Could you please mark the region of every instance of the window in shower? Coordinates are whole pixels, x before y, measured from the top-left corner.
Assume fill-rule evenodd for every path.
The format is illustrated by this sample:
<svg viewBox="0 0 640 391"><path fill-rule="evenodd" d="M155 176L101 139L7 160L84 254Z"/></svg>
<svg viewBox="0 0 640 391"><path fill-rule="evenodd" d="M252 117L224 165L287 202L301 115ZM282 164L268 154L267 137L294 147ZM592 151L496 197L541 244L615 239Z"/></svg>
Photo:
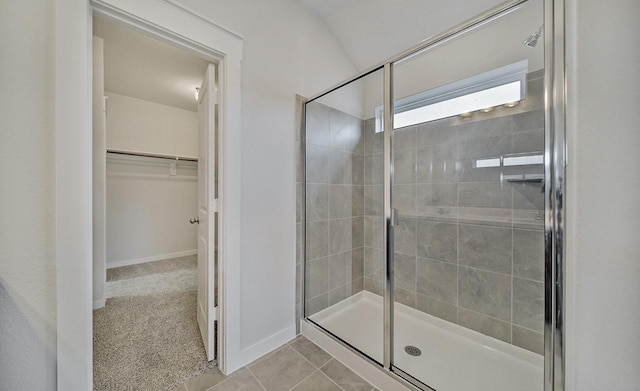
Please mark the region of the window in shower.
<svg viewBox="0 0 640 391"><path fill-rule="evenodd" d="M465 117L469 116L476 111L488 112L499 106L513 107L526 97L526 80L528 64L526 59L515 63L511 64L425 91L395 100L394 105L394 128L396 129L458 115ZM376 132L383 132L383 109L380 105L376 110Z"/></svg>

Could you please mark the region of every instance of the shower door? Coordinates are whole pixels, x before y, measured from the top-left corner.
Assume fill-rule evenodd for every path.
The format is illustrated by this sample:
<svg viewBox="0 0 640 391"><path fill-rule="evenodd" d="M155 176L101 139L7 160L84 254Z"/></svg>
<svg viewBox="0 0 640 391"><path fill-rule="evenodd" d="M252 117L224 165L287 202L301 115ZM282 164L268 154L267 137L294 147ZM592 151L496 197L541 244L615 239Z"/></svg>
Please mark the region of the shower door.
<svg viewBox="0 0 640 391"><path fill-rule="evenodd" d="M564 171L563 84L562 2L550 0L523 0L500 6L399 56L390 61L308 101L305 106L305 203L304 318L408 385L427 390L450 391L472 389L478 391L547 391L563 389L562 302L562 201Z"/></svg>
<svg viewBox="0 0 640 391"><path fill-rule="evenodd" d="M375 112L381 108L383 100L383 70L375 70L337 89L306 103L305 160L306 183L305 190L306 249L304 267L304 316L377 363L382 363L383 333L382 281L384 274L383 254L384 230L382 211L383 201L383 129L375 120Z"/></svg>
<svg viewBox="0 0 640 391"><path fill-rule="evenodd" d="M394 342L393 367L438 391L469 389L543 391L544 343L544 149L544 43L526 45L523 40L540 33L543 23L542 1L531 0L474 28L392 64L394 108L392 206L399 217L393 228Z"/></svg>

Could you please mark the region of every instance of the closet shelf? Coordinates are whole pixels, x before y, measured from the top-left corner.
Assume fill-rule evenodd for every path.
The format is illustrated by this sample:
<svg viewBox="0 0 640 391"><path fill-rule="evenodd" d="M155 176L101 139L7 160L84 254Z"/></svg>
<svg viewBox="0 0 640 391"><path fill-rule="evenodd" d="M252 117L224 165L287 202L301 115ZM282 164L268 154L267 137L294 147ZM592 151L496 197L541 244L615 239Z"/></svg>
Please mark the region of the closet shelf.
<svg viewBox="0 0 640 391"><path fill-rule="evenodd" d="M144 157L159 158L171 160L197 162L198 160L197 158L180 156L173 156L169 155L140 152L124 150L111 149L107 149L106 152L114 154L134 156Z"/></svg>

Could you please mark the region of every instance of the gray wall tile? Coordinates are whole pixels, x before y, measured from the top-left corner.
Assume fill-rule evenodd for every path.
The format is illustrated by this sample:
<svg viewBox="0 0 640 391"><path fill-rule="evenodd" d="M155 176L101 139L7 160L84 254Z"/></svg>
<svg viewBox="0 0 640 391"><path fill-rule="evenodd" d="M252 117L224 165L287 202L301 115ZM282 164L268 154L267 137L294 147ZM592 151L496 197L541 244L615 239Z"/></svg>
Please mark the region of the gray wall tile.
<svg viewBox="0 0 640 391"><path fill-rule="evenodd" d="M465 265L500 273L511 274L512 246L512 229L473 225L467 225L461 224L459 227L459 264Z"/></svg>
<svg viewBox="0 0 640 391"><path fill-rule="evenodd" d="M416 292L416 257L411 255L405 255L396 253L394 260L394 279L395 287L409 291Z"/></svg>
<svg viewBox="0 0 640 391"><path fill-rule="evenodd" d="M330 137L329 114L329 109L325 106L316 102L312 102L306 105L306 143L323 146L329 146Z"/></svg>
<svg viewBox="0 0 640 391"><path fill-rule="evenodd" d="M520 327L514 325L512 332L512 343L515 345L534 352L543 355L544 353L544 333L539 333Z"/></svg>
<svg viewBox="0 0 640 391"><path fill-rule="evenodd" d="M454 183L440 183L436 184L418 184L416 187L416 210L418 215L434 215L439 213L437 211L443 208L448 208L450 211L458 205L458 192L457 194L458 184Z"/></svg>
<svg viewBox="0 0 640 391"><path fill-rule="evenodd" d="M383 153L378 153L371 155L365 155L364 162L364 185L383 185L383 177L384 173L383 168Z"/></svg>
<svg viewBox="0 0 640 391"><path fill-rule="evenodd" d="M352 184L357 185L364 185L365 166L364 159L364 155L352 155L351 163L352 173L351 177L352 179Z"/></svg>
<svg viewBox="0 0 640 391"><path fill-rule="evenodd" d="M462 308L458 308L458 323L463 326L506 342L511 342L511 325L507 322L496 319L471 311L466 310Z"/></svg>
<svg viewBox="0 0 640 391"><path fill-rule="evenodd" d="M352 281L351 285L352 289L351 294L353 295L363 290L364 288L364 278L359 278L353 281Z"/></svg>
<svg viewBox="0 0 640 391"><path fill-rule="evenodd" d="M307 144L306 151L306 180L308 184L313 183L329 183L329 155L331 150L329 149L330 148Z"/></svg>
<svg viewBox="0 0 640 391"><path fill-rule="evenodd" d="M410 184L415 183L416 177L416 153L415 149L407 149L403 150L397 151L394 154L394 184Z"/></svg>
<svg viewBox="0 0 640 391"><path fill-rule="evenodd" d="M330 254L334 254L351 250L352 246L352 222L350 218L346 219L333 220L329 221L329 248Z"/></svg>
<svg viewBox="0 0 640 391"><path fill-rule="evenodd" d="M355 133L353 117L341 111L331 108L330 110L330 146L333 148L349 152L353 149Z"/></svg>
<svg viewBox="0 0 640 391"><path fill-rule="evenodd" d="M456 173L456 144L439 144L417 149L417 183L445 182L455 182L457 178Z"/></svg>
<svg viewBox="0 0 640 391"><path fill-rule="evenodd" d="M535 331L542 332L544 328L544 284L540 282L525 280L518 278L513 278L513 323L530 329Z"/></svg>
<svg viewBox="0 0 640 391"><path fill-rule="evenodd" d="M329 269L329 258L322 258L307 262L305 270L306 276L305 290L307 298L311 298L327 292L329 287L328 275Z"/></svg>
<svg viewBox="0 0 640 391"><path fill-rule="evenodd" d="M324 184L307 184L306 205L306 221L309 222L328 220L329 214L329 186Z"/></svg>
<svg viewBox="0 0 640 391"><path fill-rule="evenodd" d="M457 263L457 234L458 228L456 224L445 223L421 220L423 221L418 220L417 225L417 254L419 257L426 258L453 263Z"/></svg>
<svg viewBox="0 0 640 391"><path fill-rule="evenodd" d="M312 222L307 224L306 233L306 250L307 254L306 259L311 260L329 255L329 223L326 221L320 221L318 222Z"/></svg>
<svg viewBox="0 0 640 391"><path fill-rule="evenodd" d="M331 150L329 157L329 181L333 184L352 184L352 161L351 163L352 153L336 150Z"/></svg>
<svg viewBox="0 0 640 391"><path fill-rule="evenodd" d="M375 119L371 118L364 121L364 127L365 147L364 151L365 155L369 155L382 152L383 150L383 145L384 141L383 137L383 133L375 133Z"/></svg>
<svg viewBox="0 0 640 391"><path fill-rule="evenodd" d="M382 296L383 294L382 282L379 280L374 279L366 277L364 279L364 289L375 294Z"/></svg>
<svg viewBox="0 0 640 391"><path fill-rule="evenodd" d="M417 292L421 294L435 299L453 304L457 304L457 289L458 285L457 276L457 266L443 262L427 260L422 258L417 258Z"/></svg>
<svg viewBox="0 0 640 391"><path fill-rule="evenodd" d="M539 281L543 281L544 275L544 231L539 231L521 230L515 229L513 232L513 268L514 276Z"/></svg>
<svg viewBox="0 0 640 391"><path fill-rule="evenodd" d="M352 217L352 187L349 185L329 185L329 218L332 219L345 218Z"/></svg>
<svg viewBox="0 0 640 391"><path fill-rule="evenodd" d="M398 287L394 287L394 300L395 302L403 304L412 308L416 308L416 294L415 290L406 290Z"/></svg>
<svg viewBox="0 0 640 391"><path fill-rule="evenodd" d="M458 276L459 280L459 295L458 299L459 306L492 317L507 321L511 321L511 277L509 276L464 267L460 267Z"/></svg>
<svg viewBox="0 0 640 391"><path fill-rule="evenodd" d="M416 127L404 127L406 128L396 129L394 133L393 146L394 150L397 151L407 149L411 149L415 148L416 142Z"/></svg>
<svg viewBox="0 0 640 391"><path fill-rule="evenodd" d="M465 207L505 209L511 209L512 205L512 188L510 183L490 182L485 183L481 182L472 182L470 183L458 183L458 203L459 207Z"/></svg>
<svg viewBox="0 0 640 391"><path fill-rule="evenodd" d="M345 285L352 280L351 271L352 270L351 263L351 250L343 253L330 255L328 264L329 280L328 289L330 290Z"/></svg>
<svg viewBox="0 0 640 391"><path fill-rule="evenodd" d="M418 293L416 296L416 308L421 311L432 315L445 320L455 323L457 322L457 308L455 305L443 302L423 295Z"/></svg>
<svg viewBox="0 0 640 391"><path fill-rule="evenodd" d="M329 291L328 294L328 302L329 306L331 306L343 300L349 296L350 296L350 292L347 292L347 286L343 285Z"/></svg>
<svg viewBox="0 0 640 391"><path fill-rule="evenodd" d="M383 250L369 247L364 247L364 276L381 281L383 273Z"/></svg>
<svg viewBox="0 0 640 391"><path fill-rule="evenodd" d="M399 211L400 215L405 216L409 215L414 217L416 214L416 185L412 184L405 185L394 185L394 207L400 210Z"/></svg>
<svg viewBox="0 0 640 391"><path fill-rule="evenodd" d="M372 216L365 216L364 219L365 245L366 247L382 248L383 240L383 232L382 228L383 221L382 217Z"/></svg>
<svg viewBox="0 0 640 391"><path fill-rule="evenodd" d="M352 197L351 204L352 216L364 216L364 186L351 186L351 191Z"/></svg>
<svg viewBox="0 0 640 391"><path fill-rule="evenodd" d="M328 306L328 293L324 293L318 296L309 298L305 301L305 316L311 316L327 308Z"/></svg>
<svg viewBox="0 0 640 391"><path fill-rule="evenodd" d="M413 219L401 218L398 225L394 228L394 250L399 253L409 255L416 255L416 237L417 233L416 224L416 220Z"/></svg>
<svg viewBox="0 0 640 391"><path fill-rule="evenodd" d="M372 216L383 216L383 186L379 185L372 186L364 186L364 211L365 215Z"/></svg>
<svg viewBox="0 0 640 391"><path fill-rule="evenodd" d="M362 247L364 244L364 217L361 216L359 217L352 218L352 248L354 249Z"/></svg>
<svg viewBox="0 0 640 391"><path fill-rule="evenodd" d="M355 249L351 252L352 257L351 262L352 269L351 270L352 281L357 279L361 279L364 275L364 247L359 248Z"/></svg>

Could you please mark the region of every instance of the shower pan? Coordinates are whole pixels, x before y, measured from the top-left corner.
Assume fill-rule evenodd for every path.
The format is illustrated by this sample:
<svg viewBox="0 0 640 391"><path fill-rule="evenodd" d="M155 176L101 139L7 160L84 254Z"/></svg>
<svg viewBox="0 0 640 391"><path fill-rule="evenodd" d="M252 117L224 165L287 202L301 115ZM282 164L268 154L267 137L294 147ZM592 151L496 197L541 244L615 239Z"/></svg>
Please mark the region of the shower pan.
<svg viewBox="0 0 640 391"><path fill-rule="evenodd" d="M526 0L507 3L318 95L305 101L301 140L303 205L302 316L305 325L312 326L411 388L442 391L475 390L563 391L563 181L564 177L563 2L550 0ZM539 44L523 44L523 38L531 42L532 30Z"/></svg>

